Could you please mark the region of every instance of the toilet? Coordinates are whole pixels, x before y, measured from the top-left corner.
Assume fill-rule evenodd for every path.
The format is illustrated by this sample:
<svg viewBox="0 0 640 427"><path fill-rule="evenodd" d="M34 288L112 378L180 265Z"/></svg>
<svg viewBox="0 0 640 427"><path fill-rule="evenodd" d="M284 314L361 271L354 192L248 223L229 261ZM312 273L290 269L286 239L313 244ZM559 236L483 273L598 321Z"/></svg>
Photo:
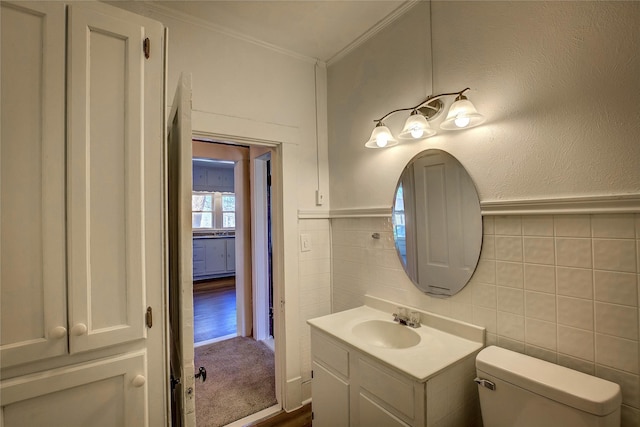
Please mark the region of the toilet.
<svg viewBox="0 0 640 427"><path fill-rule="evenodd" d="M495 346L491 346L480 351L476 358L476 371L482 417L484 427L553 427L557 426L570 427L620 427L621 391L618 384L561 366Z"/></svg>

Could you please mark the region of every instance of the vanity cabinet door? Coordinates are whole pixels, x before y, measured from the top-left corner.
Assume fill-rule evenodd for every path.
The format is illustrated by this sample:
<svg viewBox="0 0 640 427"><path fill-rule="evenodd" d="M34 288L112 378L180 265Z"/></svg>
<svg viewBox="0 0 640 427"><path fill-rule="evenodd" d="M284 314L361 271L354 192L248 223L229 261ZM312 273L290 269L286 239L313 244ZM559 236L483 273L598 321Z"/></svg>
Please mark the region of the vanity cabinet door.
<svg viewBox="0 0 640 427"><path fill-rule="evenodd" d="M376 410L380 419L386 419L387 423L379 425L407 425L415 423L417 416L421 411L420 396L420 389L424 388L422 384L418 385L414 381L375 362L358 354L352 354L352 360L354 365L352 383L357 386L358 402L358 416L361 425L369 425L363 421L371 418L374 404L380 408ZM409 424L397 424L401 420Z"/></svg>
<svg viewBox="0 0 640 427"><path fill-rule="evenodd" d="M313 363L312 397L313 405L313 423L314 427L349 427L349 384L315 361Z"/></svg>
<svg viewBox="0 0 640 427"><path fill-rule="evenodd" d="M410 427L410 425L404 422L376 403L367 396L361 393L358 395L358 405L360 426L392 427Z"/></svg>

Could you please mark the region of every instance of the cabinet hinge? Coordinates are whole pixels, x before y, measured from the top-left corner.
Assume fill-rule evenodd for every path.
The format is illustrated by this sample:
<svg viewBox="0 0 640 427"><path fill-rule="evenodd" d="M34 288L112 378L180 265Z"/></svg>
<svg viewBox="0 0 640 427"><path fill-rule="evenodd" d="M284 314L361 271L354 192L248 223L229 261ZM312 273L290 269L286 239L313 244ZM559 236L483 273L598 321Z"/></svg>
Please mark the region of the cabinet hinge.
<svg viewBox="0 0 640 427"><path fill-rule="evenodd" d="M314 420L314 413L312 410L311 415L311 419Z"/></svg>
<svg viewBox="0 0 640 427"><path fill-rule="evenodd" d="M314 376L314 372L312 369L311 373L311 377L313 380Z"/></svg>
<svg viewBox="0 0 640 427"><path fill-rule="evenodd" d="M149 59L150 55L150 42L149 38L145 38L143 42L143 48L144 54L146 59Z"/></svg>
<svg viewBox="0 0 640 427"><path fill-rule="evenodd" d="M147 307L145 318L147 328L151 328L153 324L152 313L152 309L149 305L149 307Z"/></svg>

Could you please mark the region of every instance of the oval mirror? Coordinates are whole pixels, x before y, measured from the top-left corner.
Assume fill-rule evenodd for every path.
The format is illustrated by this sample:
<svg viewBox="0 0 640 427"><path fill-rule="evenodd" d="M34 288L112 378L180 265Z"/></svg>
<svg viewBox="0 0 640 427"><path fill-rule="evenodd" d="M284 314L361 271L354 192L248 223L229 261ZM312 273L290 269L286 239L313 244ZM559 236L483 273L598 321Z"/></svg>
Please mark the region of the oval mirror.
<svg viewBox="0 0 640 427"><path fill-rule="evenodd" d="M441 150L429 149L417 154L403 170L396 189L393 207L393 230L395 245L402 264L406 272L416 286L424 292L436 296L450 296L460 291L468 282L477 266L482 244L482 219L478 194L472 180L462 165L451 155Z"/></svg>

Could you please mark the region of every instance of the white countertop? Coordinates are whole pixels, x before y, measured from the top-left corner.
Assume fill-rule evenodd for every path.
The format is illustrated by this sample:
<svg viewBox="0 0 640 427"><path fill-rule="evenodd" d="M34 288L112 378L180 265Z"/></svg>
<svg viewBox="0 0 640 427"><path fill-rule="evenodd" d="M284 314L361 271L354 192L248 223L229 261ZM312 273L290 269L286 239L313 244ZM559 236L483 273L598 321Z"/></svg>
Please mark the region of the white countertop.
<svg viewBox="0 0 640 427"><path fill-rule="evenodd" d="M370 344L352 333L352 329L358 324L370 320L381 320L393 323L392 313L365 305L354 309L344 311L321 317L308 320L308 324L354 348L373 357L395 369L400 371L423 383L442 370L475 352L484 346L484 329L476 326L430 313L421 311L422 324L419 328L410 328L421 336L421 340L416 346L400 349L379 347ZM387 305L392 308L394 304L373 297L376 307ZM399 325L397 327L410 327ZM372 297L367 297L370 302Z"/></svg>

